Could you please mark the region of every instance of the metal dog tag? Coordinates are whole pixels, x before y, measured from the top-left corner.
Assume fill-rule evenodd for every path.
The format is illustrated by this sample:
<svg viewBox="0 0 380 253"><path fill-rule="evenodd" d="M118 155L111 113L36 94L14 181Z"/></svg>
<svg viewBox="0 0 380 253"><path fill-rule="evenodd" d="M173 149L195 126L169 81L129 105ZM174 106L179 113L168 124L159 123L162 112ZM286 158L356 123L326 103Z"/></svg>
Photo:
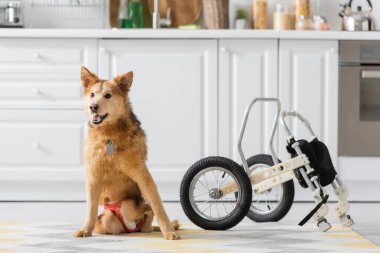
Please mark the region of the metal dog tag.
<svg viewBox="0 0 380 253"><path fill-rule="evenodd" d="M113 153L113 144L112 140L107 140L106 149L106 154L108 155L112 155Z"/></svg>

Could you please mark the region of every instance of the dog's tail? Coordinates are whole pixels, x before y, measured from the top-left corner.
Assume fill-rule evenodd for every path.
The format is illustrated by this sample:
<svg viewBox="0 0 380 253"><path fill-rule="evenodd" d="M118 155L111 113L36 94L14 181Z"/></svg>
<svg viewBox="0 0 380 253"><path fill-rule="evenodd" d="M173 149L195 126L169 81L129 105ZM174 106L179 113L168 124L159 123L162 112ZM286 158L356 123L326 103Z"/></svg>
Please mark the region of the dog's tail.
<svg viewBox="0 0 380 253"><path fill-rule="evenodd" d="M175 220L171 222L172 225L175 230L178 230L180 226L180 222L179 224L178 220ZM153 231L158 232L160 232L161 231L159 226L153 226Z"/></svg>

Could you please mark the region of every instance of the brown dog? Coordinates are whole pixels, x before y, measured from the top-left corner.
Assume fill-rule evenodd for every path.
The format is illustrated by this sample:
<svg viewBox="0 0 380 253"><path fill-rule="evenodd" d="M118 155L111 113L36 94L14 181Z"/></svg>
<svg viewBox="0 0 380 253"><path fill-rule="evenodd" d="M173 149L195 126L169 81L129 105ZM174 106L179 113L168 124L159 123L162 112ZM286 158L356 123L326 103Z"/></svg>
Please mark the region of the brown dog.
<svg viewBox="0 0 380 253"><path fill-rule="evenodd" d="M98 205L103 204L106 199L112 203L127 199L136 199L144 197L150 204L164 237L169 240L175 240L179 238L168 218L156 186L146 165L147 153L146 140L144 132L140 127L140 123L133 112L129 101L128 94L132 83L133 73L129 72L112 80L102 80L82 66L81 76L84 94L84 108L89 121L88 133L84 148L85 163L87 168L86 188L87 192L87 218L81 229L74 233L75 237L87 237L92 235L97 218Z"/></svg>

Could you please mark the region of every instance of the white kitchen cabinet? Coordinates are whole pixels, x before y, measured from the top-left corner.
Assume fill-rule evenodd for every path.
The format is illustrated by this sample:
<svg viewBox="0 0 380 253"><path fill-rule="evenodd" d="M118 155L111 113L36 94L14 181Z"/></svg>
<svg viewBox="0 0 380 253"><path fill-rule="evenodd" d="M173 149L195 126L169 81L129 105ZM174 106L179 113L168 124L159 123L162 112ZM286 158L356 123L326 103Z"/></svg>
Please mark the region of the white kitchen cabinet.
<svg viewBox="0 0 380 253"><path fill-rule="evenodd" d="M310 122L319 139L325 142L329 149L334 164L337 165L337 150L338 106L338 40L280 40L279 77L279 96L282 102L283 108L287 110L296 110L306 117ZM292 119L289 123L292 131L297 138L307 139L310 135L299 121ZM280 135L280 150L281 158L284 159L290 156L286 153L285 144L285 134L281 128Z"/></svg>
<svg viewBox="0 0 380 253"><path fill-rule="evenodd" d="M2 141L0 145L0 200L84 200L84 169L82 161L82 146L86 127L86 123L82 109L82 89L80 79L80 66L84 65L95 71L97 70L97 39L9 39L0 39L0 134Z"/></svg>
<svg viewBox="0 0 380 253"><path fill-rule="evenodd" d="M148 146L148 165L157 183L164 200L179 200L179 183L188 167L199 159L211 155L220 155L229 157L240 163L240 158L237 152L237 141L245 108L255 97L280 97L284 109L298 111L310 120L319 137L328 144L334 163L337 155L338 41L322 40L231 39L41 39L10 39L0 39L0 133L3 141L0 145L0 200L84 200L84 171L81 147L86 130L86 126L82 106L80 76L80 66L84 65L104 79L109 79L132 70L135 74L130 96L134 110L147 134ZM276 106L268 104L255 107L249 120L243 144L243 148L247 157L260 153L269 153L269 139ZM306 133L297 122L291 122L291 127L297 136L302 137ZM283 145L278 146L283 160L288 157ZM284 143L283 131L279 139Z"/></svg>
<svg viewBox="0 0 380 253"><path fill-rule="evenodd" d="M217 95L217 40L99 40L99 74L101 78L109 79L132 70L134 74L134 79L130 93L130 98L135 112L142 123L142 127L146 131L148 143L148 165L159 187L160 192L165 200L179 200L179 185L183 175L190 165L199 159L209 155L217 155Z"/></svg>
<svg viewBox="0 0 380 253"><path fill-rule="evenodd" d="M259 97L278 97L277 73L278 71L278 41L274 39L257 39L253 40L237 39L220 40L219 45L219 151L220 155L229 157L240 163L241 160L237 150L238 137L245 109L252 99ZM243 151L247 157L261 153L269 153L269 145L270 133L276 110L275 104L259 104L252 109L243 140Z"/></svg>
<svg viewBox="0 0 380 253"><path fill-rule="evenodd" d="M86 127L82 111L65 109L54 110L44 109L0 109L0 135L2 140L0 144L0 200L81 200L85 200L84 185L84 172L82 160L82 149L83 139Z"/></svg>

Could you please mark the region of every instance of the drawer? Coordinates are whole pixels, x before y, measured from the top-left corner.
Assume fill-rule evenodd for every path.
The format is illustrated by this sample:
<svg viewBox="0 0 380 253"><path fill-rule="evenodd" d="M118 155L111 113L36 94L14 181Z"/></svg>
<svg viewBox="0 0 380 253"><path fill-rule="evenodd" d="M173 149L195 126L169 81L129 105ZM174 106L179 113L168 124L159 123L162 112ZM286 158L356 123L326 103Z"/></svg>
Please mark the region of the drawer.
<svg viewBox="0 0 380 253"><path fill-rule="evenodd" d="M0 143L0 167L7 166L44 166L48 165L69 166L80 166L82 163L82 149L85 127L85 122L82 111L78 110L67 111L55 110L0 110L0 129L2 140Z"/></svg>
<svg viewBox="0 0 380 253"><path fill-rule="evenodd" d="M10 64L15 63L34 64L49 63L53 64L68 63L76 63L81 62L82 52L82 47L81 45L70 40L41 39L0 39L0 64L6 63Z"/></svg>
<svg viewBox="0 0 380 253"><path fill-rule="evenodd" d="M97 43L95 39L73 39L67 40L63 39L13 39L0 39L0 103L18 103L22 100L29 100L21 102L29 103L32 101L42 103L48 103L63 100L68 102L77 101L81 99L82 88L80 78L80 66L85 65L96 73L97 59Z"/></svg>
<svg viewBox="0 0 380 253"><path fill-rule="evenodd" d="M54 100L59 99L81 99L82 89L81 84L79 80L73 82L65 81L38 81L40 82L32 81L17 81L19 82L11 81L4 81L0 83L0 98L7 99L43 99L49 101L52 99Z"/></svg>
<svg viewBox="0 0 380 253"><path fill-rule="evenodd" d="M90 67L96 66L97 52L95 39L73 39L67 40L63 39L0 39L0 80L31 80L35 79L44 80L79 80L80 66L85 65Z"/></svg>

